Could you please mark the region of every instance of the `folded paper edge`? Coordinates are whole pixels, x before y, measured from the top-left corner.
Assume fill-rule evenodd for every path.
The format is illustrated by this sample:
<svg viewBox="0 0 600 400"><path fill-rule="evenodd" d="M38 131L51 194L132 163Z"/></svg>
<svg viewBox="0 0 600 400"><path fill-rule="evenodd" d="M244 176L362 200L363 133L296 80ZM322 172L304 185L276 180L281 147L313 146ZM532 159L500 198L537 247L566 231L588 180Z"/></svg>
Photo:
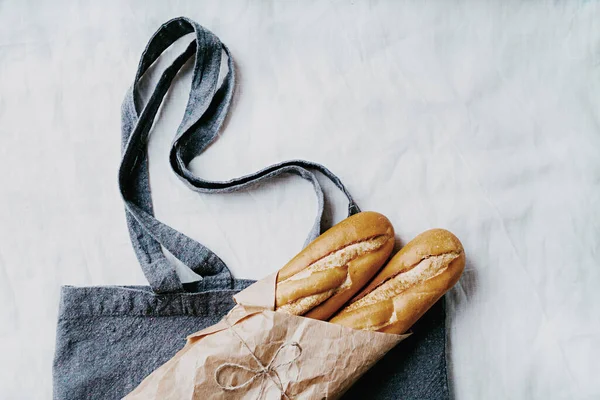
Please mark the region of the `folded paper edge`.
<svg viewBox="0 0 600 400"><path fill-rule="evenodd" d="M233 296L234 299L237 304L245 306L257 307L273 311L275 309L276 287L278 271L256 282Z"/></svg>
<svg viewBox="0 0 600 400"><path fill-rule="evenodd" d="M237 323L243 319L260 312L263 310L268 310L273 311L275 307L275 292L277 276L278 273L274 273L256 282L233 296L234 299L237 304L223 319L216 324L194 333L190 334L187 338L188 343L196 341L205 336L224 330Z"/></svg>
<svg viewBox="0 0 600 400"><path fill-rule="evenodd" d="M275 312L276 287L278 271L256 282L233 296L236 306L220 321L216 324L194 333L190 334L187 338L188 343L196 341L203 337L229 328L244 319L258 313L265 311ZM380 335L389 335L398 337L400 341L409 337L412 333L400 335L380 332L371 332ZM287 314L289 317L300 318L308 318L306 317ZM324 323L331 323L327 321L314 320ZM354 328L344 327L348 330Z"/></svg>

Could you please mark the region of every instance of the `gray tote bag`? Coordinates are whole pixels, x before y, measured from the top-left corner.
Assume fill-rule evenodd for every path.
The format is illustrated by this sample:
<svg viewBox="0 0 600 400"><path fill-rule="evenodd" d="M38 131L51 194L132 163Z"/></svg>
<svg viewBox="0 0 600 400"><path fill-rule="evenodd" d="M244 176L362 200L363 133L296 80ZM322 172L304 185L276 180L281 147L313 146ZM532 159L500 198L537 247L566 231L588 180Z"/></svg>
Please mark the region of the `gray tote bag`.
<svg viewBox="0 0 600 400"><path fill-rule="evenodd" d="M150 40L141 58L134 82L124 100L122 111L122 157L118 178L132 244L149 286L62 287L60 300L53 374L55 399L120 399L132 390L150 373L169 359L184 345L186 336L219 321L233 306L232 296L253 281L235 279L221 259L206 247L154 218L147 164L147 147L149 132L165 95L177 73L190 58L194 57L192 84L184 116L173 140L170 156L172 169L190 189L202 193L219 193L240 190L282 174L295 174L311 182L317 196L318 206L317 217L307 241L314 239L321 231L324 197L315 173L320 173L332 181L349 199L348 215L360 211L340 180L320 164L299 160L283 162L246 176L225 182L208 182L194 175L189 168L190 161L204 151L217 136L230 104L234 87L234 64L227 48L216 36L190 19L180 17L164 23ZM441 301L415 326L414 335L400 344L369 372L345 395L344 399L448 399L445 354L445 312ZM165 50L181 37L191 33L195 35L191 43L162 74L147 104L141 104L138 88L140 78ZM203 279L197 282L182 284L174 267L163 254L163 247ZM228 57L228 72L219 86L219 75L222 53Z"/></svg>

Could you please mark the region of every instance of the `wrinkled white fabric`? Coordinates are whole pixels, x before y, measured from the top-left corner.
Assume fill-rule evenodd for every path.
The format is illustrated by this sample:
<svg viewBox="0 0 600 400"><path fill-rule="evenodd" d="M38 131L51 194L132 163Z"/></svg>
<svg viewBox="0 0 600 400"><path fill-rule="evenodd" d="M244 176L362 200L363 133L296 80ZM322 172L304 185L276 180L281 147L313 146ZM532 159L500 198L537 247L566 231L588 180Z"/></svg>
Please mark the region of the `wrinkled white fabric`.
<svg viewBox="0 0 600 400"><path fill-rule="evenodd" d="M461 285L449 295L452 383L458 399L594 399L600 397L597 363L600 358L600 138L600 3L592 1L538 2L305 1L301 2L199 1L161 1L41 2L6 0L0 3L0 324L0 398L49 399L59 285L146 284L129 242L118 184L120 105L145 43L158 26L173 16L186 15L212 30L229 46L237 62L239 85L229 119L221 138L195 162L195 172L209 179L228 179L285 159L302 158L322 162L341 177L362 209L382 212L390 218L402 243L430 227L447 227L461 238L469 260ZM189 72L173 88L155 126L150 146L152 185L158 217L216 251L238 277L259 278L276 270L299 250L313 221L315 201L308 183L293 177L243 193L207 196L189 191L170 171L167 158L169 142L184 110ZM334 191L333 220L339 220L346 210L341 196Z"/></svg>

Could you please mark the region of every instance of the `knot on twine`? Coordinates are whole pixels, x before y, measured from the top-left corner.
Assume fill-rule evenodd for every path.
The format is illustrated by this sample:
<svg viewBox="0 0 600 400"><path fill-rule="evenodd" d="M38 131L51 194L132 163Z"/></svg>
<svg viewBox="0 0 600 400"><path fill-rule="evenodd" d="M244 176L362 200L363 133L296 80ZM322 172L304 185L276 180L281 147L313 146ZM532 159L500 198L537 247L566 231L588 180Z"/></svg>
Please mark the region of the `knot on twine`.
<svg viewBox="0 0 600 400"><path fill-rule="evenodd" d="M230 324L228 329L233 332L247 349L254 360L255 360L259 367L255 368L235 363L222 363L215 371L214 378L221 389L228 391L235 391L247 387L260 377L262 379L260 392L257 398L261 399L265 389L265 378L269 378L278 388L283 398L289 399L289 397L285 392L281 379L277 371L278 368L292 364L299 358L302 353L302 349L299 343L295 342L282 344L277 350L267 365L265 366L254 353L247 344L235 331ZM237 385L230 385L223 382L222 378L222 373L225 368L230 368L234 370L251 372L252 376L242 383ZM279 353L286 348L294 348L296 352L295 356L287 360L282 360L280 363L276 362Z"/></svg>

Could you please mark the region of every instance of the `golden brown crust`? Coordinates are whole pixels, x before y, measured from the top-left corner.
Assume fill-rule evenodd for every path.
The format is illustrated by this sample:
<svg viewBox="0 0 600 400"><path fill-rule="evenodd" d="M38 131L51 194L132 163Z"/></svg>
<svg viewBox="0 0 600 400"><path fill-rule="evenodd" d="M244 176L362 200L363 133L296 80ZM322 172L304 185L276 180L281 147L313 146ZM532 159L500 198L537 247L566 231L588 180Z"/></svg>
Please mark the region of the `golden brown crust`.
<svg viewBox="0 0 600 400"><path fill-rule="evenodd" d="M405 332L448 290L457 282L464 268L465 262L464 250L459 240L450 232L440 229L434 229L420 234L402 249L359 295L354 298L349 305L329 321L357 329L362 329L399 334Z"/></svg>
<svg viewBox="0 0 600 400"><path fill-rule="evenodd" d="M277 277L276 298L276 310L318 319L327 319L332 315L371 279L388 258L393 248L394 240L393 226L385 216L374 212L361 212L342 221L317 238L280 270Z"/></svg>
<svg viewBox="0 0 600 400"><path fill-rule="evenodd" d="M334 289L342 285L346 279L349 269L345 266L341 266L321 271L317 271L311 274L307 278L300 280L288 280L278 283L276 293L276 306L280 307L302 297L306 297L318 293L325 292L329 290Z"/></svg>
<svg viewBox="0 0 600 400"><path fill-rule="evenodd" d="M394 233L393 227L387 218L381 214L367 211L356 214L343 220L312 241L308 246L291 260L279 271L278 278L278 282L287 279L318 260L335 251L349 244L361 241L381 235L389 235L393 237Z"/></svg>
<svg viewBox="0 0 600 400"><path fill-rule="evenodd" d="M352 287L347 290L338 292L332 296L325 302L305 314L306 317L322 320L327 320L338 311L372 278L388 259L394 247L394 236L392 235L387 240L384 245L377 250L366 254L348 263L348 270L352 284Z"/></svg>
<svg viewBox="0 0 600 400"><path fill-rule="evenodd" d="M419 263L422 259L428 256L435 256L447 253L450 253L456 249L463 249L462 245L458 238L449 231L442 229L430 229L418 235L399 251L392 259L360 293L353 301L369 293L375 288L385 281L398 274L409 270Z"/></svg>
<svg viewBox="0 0 600 400"><path fill-rule="evenodd" d="M424 315L448 290L454 286L460 277L465 264L464 251L460 256L452 262L449 268L449 272L440 274L429 280L416 285L409 289L400 296L394 299L394 309L397 310L396 315L397 321L384 327L380 332L399 334L407 332L413 324Z"/></svg>

